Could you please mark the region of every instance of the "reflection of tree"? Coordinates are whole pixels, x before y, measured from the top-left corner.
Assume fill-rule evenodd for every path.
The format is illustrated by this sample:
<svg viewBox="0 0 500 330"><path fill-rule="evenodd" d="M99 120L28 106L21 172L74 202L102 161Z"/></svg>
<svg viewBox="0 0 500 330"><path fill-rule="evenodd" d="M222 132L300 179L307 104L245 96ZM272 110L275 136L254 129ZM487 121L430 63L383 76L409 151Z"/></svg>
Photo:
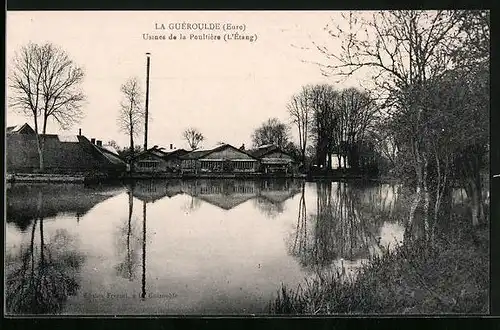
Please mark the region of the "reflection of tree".
<svg viewBox="0 0 500 330"><path fill-rule="evenodd" d="M6 305L8 313L23 314L55 313L61 310L68 296L75 295L79 287L77 276L84 259L83 255L75 248L73 239L66 230L60 229L46 243L44 235L43 218L39 217L32 223L30 245L26 248L22 247L18 257L9 257L6 266ZM35 244L37 223L39 231L39 247ZM39 207L41 210L42 199L39 193Z"/></svg>
<svg viewBox="0 0 500 330"><path fill-rule="evenodd" d="M255 206L268 218L274 218L276 217L284 211L284 207L283 203L278 203L271 200L263 196L257 196L253 201Z"/></svg>
<svg viewBox="0 0 500 330"><path fill-rule="evenodd" d="M341 258L351 260L363 259L369 256L369 248L377 243L376 235L385 218L376 215L375 208L369 212L361 206L361 189L352 185L343 182L333 183L318 182L316 193L316 213L310 213L308 220L305 205L304 187L299 203L299 213L293 243L290 243L291 253L297 257L305 268L313 270L320 269L330 265L336 260ZM379 189L370 191L375 194L380 193Z"/></svg>
<svg viewBox="0 0 500 330"><path fill-rule="evenodd" d="M139 240L136 233L137 228L132 221L133 219L133 198L132 191L131 188L128 192L128 204L129 204L127 221L125 226L120 227L118 232L119 236L118 247L118 251L124 254L123 261L117 264L115 268L118 274L118 275L131 281L135 278L136 273L136 269L138 265L138 256L137 251ZM126 249L123 249L122 244L126 245ZM127 239L122 240L123 236Z"/></svg>
<svg viewBox="0 0 500 330"><path fill-rule="evenodd" d="M308 251L307 246L308 241L307 232L307 213L305 197L305 182L303 182L301 190L301 196L299 200L299 208L298 212L297 225L295 231L295 236L293 245L292 250L292 254L300 258L300 263L303 265L307 264L307 259L309 259Z"/></svg>

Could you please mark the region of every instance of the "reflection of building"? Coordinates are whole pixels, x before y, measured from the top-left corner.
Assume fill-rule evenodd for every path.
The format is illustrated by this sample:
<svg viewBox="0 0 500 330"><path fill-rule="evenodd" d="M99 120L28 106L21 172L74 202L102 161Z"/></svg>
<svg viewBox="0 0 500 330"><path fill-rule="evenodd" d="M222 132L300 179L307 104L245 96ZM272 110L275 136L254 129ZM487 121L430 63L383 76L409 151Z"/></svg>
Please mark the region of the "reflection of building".
<svg viewBox="0 0 500 330"><path fill-rule="evenodd" d="M266 180L261 182L260 189L260 195L273 203L282 203L292 197L300 191L300 187L296 181L284 180Z"/></svg>
<svg viewBox="0 0 500 330"><path fill-rule="evenodd" d="M175 181L161 180L138 180L133 184L132 190L133 196L139 199L148 203L156 201L165 197L169 197L170 198L178 194L182 193L181 187L179 182Z"/></svg>
<svg viewBox="0 0 500 330"><path fill-rule="evenodd" d="M270 206L261 205L264 203L270 205L279 206L287 200L295 195L300 189L296 181L286 180L277 181L269 180L262 181L244 180L218 179L208 179L182 180L139 180L135 182L131 188L133 196L144 202L151 203L166 197L170 198L179 194L186 194L200 200L227 210L231 209L247 201L255 198L260 201L259 206L268 209Z"/></svg>
<svg viewBox="0 0 500 330"><path fill-rule="evenodd" d="M180 167L181 160L179 157L188 153L188 151L181 149L177 149L168 152L156 146L140 153L133 157L132 162L134 172L145 173L157 173L176 172Z"/></svg>
<svg viewBox="0 0 500 330"><path fill-rule="evenodd" d="M64 173L113 172L120 173L126 169L126 164L119 156L102 147L101 141L89 141L84 135L64 135L47 134L38 136L43 140L43 155L44 167L47 172ZM7 169L8 172L32 172L39 169L40 164L37 143L37 138L34 131L27 123L19 127L9 127L7 131L6 157Z"/></svg>
<svg viewBox="0 0 500 330"><path fill-rule="evenodd" d="M208 179L204 180L185 181L181 184L183 192L211 204L226 210L231 209L249 200L254 199L257 201L257 207L268 210L270 205L278 207L279 211L282 210L281 206L283 202L292 197L300 190L298 186L294 181L286 180L277 181L267 180L263 181L241 180L235 180Z"/></svg>
<svg viewBox="0 0 500 330"><path fill-rule="evenodd" d="M175 182L164 180L150 180L148 181L138 181L134 184L133 191L133 195L143 201L149 202L153 202L162 198L165 197L171 198L179 194L183 193L180 182L174 181Z"/></svg>
<svg viewBox="0 0 500 330"><path fill-rule="evenodd" d="M192 196L202 200L208 203L219 207L223 209L228 210L233 208L255 197L257 193L257 188L255 182L251 181L231 180L197 180L195 181L188 181L183 183L183 191Z"/></svg>
<svg viewBox="0 0 500 330"><path fill-rule="evenodd" d="M100 188L96 190L87 188L81 185L55 184L46 185L26 184L14 184L8 189L6 194L7 214L7 222L12 222L22 229L27 227L33 219L53 217L61 213L74 214L78 219L86 213L97 204L109 198L118 193L116 189L109 191L103 191L107 188Z"/></svg>
<svg viewBox="0 0 500 330"><path fill-rule="evenodd" d="M294 170L292 166L294 162L291 156L281 150L281 149L274 145L270 144L271 145L263 145L256 149L251 150L250 153L260 161L261 171L265 173L283 172L286 173L292 172Z"/></svg>
<svg viewBox="0 0 500 330"><path fill-rule="evenodd" d="M230 172L249 173L257 172L258 161L255 157L243 150L238 149L228 144L223 144L213 149L193 151L180 157L181 159L181 168L183 172L192 173L200 173L221 172L226 173Z"/></svg>

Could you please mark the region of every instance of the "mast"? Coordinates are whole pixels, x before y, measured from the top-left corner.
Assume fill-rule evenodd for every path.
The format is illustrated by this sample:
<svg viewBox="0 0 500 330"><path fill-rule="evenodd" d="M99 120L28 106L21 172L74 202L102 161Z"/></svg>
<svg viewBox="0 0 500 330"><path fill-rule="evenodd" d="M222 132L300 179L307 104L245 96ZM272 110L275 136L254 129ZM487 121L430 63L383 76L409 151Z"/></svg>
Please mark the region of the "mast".
<svg viewBox="0 0 500 330"><path fill-rule="evenodd" d="M149 96L149 85L150 65L150 53L148 52L146 53L147 57L146 80L146 87L145 108L145 127L144 134L145 132L144 139L144 150L147 150L148 134L148 116Z"/></svg>

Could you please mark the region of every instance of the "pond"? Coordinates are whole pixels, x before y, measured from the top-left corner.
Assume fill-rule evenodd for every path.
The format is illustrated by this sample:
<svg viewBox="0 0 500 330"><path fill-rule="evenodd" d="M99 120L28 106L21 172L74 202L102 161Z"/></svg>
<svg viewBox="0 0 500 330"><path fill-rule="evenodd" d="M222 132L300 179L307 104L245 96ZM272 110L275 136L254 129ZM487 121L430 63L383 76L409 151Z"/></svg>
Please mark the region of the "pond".
<svg viewBox="0 0 500 330"><path fill-rule="evenodd" d="M121 185L17 184L7 187L6 249L5 254L6 304L7 314L135 315L146 314L249 314L267 313L268 304L283 283L293 287L303 282L305 278L325 269L341 269L351 273L372 255L401 241L404 229L401 213L408 212L400 185L353 182L309 182L285 179L252 181L238 180L143 180Z"/></svg>

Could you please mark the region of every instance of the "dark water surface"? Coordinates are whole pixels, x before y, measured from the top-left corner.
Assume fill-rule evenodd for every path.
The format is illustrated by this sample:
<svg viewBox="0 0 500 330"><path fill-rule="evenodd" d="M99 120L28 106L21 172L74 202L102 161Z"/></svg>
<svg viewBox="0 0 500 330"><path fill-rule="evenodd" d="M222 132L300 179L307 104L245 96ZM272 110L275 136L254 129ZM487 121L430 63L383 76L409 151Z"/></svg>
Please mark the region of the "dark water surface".
<svg viewBox="0 0 500 330"><path fill-rule="evenodd" d="M231 314L266 313L268 303L283 283L294 287L316 272L342 266L351 273L372 255L385 247L398 244L403 235L403 224L397 221L410 205L401 196L401 187L387 184L325 182L317 183L290 180L240 181L236 180L146 181L123 186L43 185L13 185L7 188L7 209L5 261L7 313L24 314Z"/></svg>

